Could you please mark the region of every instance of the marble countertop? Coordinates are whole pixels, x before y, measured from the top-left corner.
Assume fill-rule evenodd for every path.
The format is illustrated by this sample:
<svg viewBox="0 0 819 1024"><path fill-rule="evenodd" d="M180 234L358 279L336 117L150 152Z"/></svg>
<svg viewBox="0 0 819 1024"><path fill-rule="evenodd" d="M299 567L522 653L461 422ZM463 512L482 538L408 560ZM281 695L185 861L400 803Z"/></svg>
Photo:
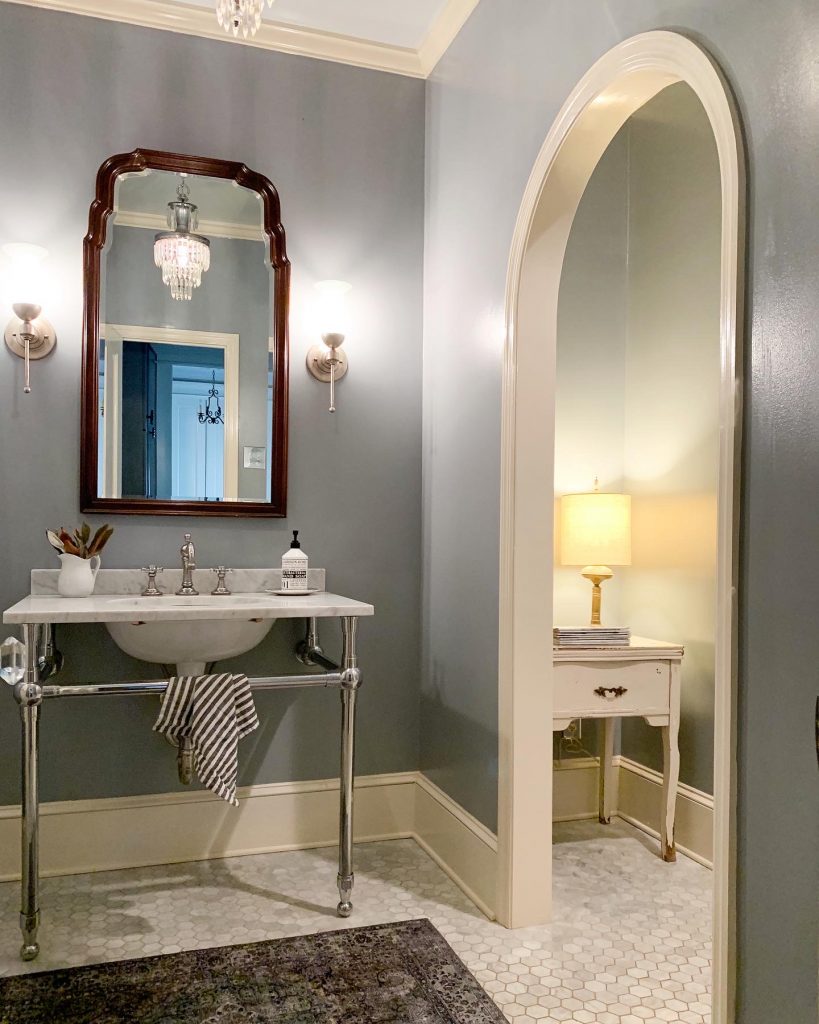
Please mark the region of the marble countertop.
<svg viewBox="0 0 819 1024"><path fill-rule="evenodd" d="M157 597L140 597L146 576L138 570L100 570L94 594L87 598L62 598L56 590L57 570L33 570L31 593L4 612L3 620L6 624L176 621L260 618L264 619L354 616L372 616L375 608L370 604L324 591L325 570L310 570L309 585L318 588L318 592L303 596L279 596L265 591L277 589L281 583L281 570L238 570L228 578L231 596L211 596L210 591L216 582L209 570L196 569L193 576L195 586L201 592L199 597L178 597L174 593L181 581L181 570L169 570L157 579L164 595Z"/></svg>

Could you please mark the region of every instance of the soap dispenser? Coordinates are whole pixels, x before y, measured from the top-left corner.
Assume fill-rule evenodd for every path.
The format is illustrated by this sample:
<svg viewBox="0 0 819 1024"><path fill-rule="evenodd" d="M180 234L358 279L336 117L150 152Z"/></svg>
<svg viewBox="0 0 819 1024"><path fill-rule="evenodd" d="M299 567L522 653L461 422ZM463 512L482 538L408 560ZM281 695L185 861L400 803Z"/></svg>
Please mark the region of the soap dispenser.
<svg viewBox="0 0 819 1024"><path fill-rule="evenodd" d="M282 591L306 593L308 590L308 557L302 549L298 537L297 529L293 534L293 539L288 550L284 554L281 561L282 577Z"/></svg>

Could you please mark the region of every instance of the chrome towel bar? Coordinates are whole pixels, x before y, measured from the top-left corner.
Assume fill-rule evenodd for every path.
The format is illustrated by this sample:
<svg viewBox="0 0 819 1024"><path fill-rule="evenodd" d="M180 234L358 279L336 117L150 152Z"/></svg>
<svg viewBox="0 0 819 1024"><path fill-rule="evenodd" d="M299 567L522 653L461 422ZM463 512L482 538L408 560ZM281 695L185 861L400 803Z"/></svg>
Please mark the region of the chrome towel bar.
<svg viewBox="0 0 819 1024"><path fill-rule="evenodd" d="M168 683L161 680L96 683L61 685L42 685L42 698L76 697L89 696L128 696L148 694L161 695L166 690ZM316 674L248 678L251 690L295 689L302 687L341 687L344 673L338 671Z"/></svg>

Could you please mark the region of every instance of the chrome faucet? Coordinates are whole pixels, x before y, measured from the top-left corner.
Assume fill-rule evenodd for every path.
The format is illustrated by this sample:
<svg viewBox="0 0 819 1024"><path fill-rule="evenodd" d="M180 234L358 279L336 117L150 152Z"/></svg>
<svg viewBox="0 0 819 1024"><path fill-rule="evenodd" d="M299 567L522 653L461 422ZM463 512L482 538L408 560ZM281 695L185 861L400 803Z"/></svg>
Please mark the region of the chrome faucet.
<svg viewBox="0 0 819 1024"><path fill-rule="evenodd" d="M182 582L180 588L175 592L179 596L197 596L198 592L193 585L192 572L196 567L195 558L195 548L189 532L184 535L184 542L180 549L182 568Z"/></svg>

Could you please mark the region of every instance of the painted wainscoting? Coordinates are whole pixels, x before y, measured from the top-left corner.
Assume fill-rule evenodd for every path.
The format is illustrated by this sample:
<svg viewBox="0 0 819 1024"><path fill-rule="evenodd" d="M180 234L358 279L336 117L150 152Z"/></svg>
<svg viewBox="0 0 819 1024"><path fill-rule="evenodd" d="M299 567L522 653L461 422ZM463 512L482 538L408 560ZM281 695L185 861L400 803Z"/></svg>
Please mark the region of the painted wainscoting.
<svg viewBox="0 0 819 1024"><path fill-rule="evenodd" d="M43 875L71 874L335 845L340 785L335 779L260 785L239 789L240 806L234 809L205 790L130 797L47 803L41 806L41 870ZM358 843L401 838L413 838L488 916L494 916L497 863L497 837L419 771L359 777L356 784L355 838ZM618 815L655 837L659 820L661 775L625 758L618 758ZM597 817L598 765L594 758L581 758L555 763L554 820L574 820ZM710 867L712 854L713 798L681 785L677 808L677 850ZM0 881L19 878L19 806L0 807Z"/></svg>

